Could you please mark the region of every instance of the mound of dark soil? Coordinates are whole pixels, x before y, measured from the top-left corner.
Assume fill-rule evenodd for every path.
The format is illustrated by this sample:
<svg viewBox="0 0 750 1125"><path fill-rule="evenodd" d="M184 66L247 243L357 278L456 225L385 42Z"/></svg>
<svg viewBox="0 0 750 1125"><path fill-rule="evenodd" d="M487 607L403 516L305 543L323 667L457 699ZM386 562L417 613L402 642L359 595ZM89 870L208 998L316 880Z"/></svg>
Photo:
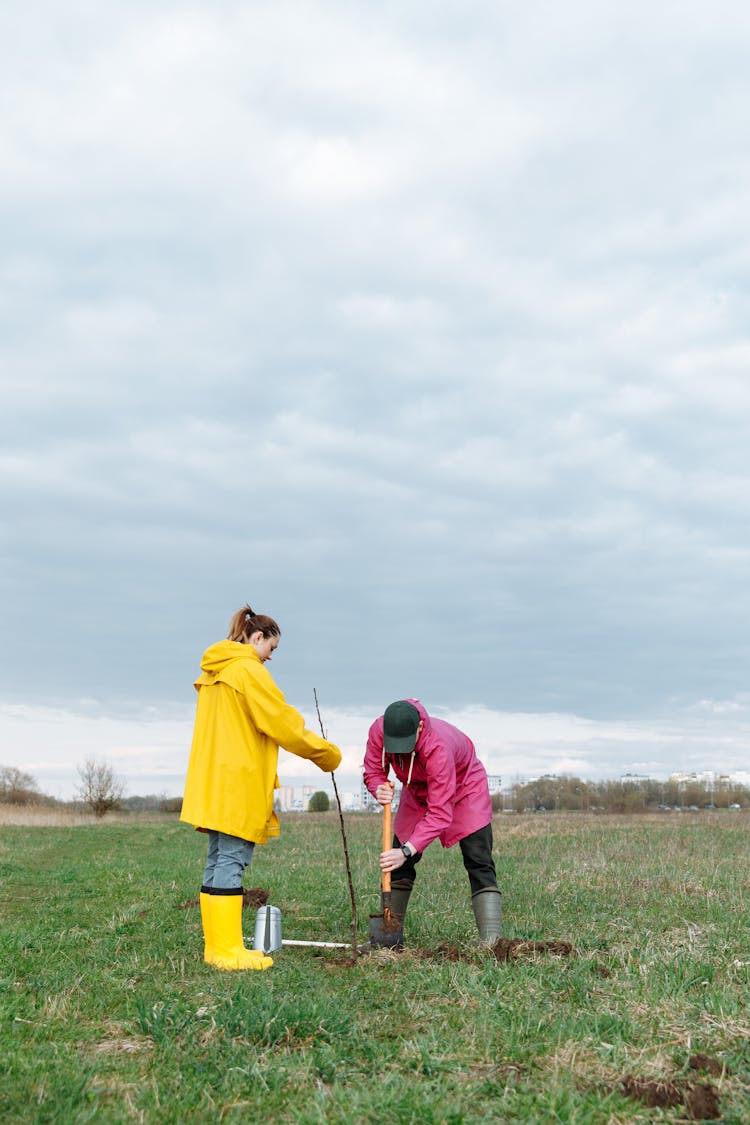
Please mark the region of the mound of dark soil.
<svg viewBox="0 0 750 1125"><path fill-rule="evenodd" d="M651 1108L662 1108L673 1107L683 1104L683 1091L676 1083L663 1079L655 1080L626 1076L621 1083L624 1093L629 1097L635 1098Z"/></svg>
<svg viewBox="0 0 750 1125"><path fill-rule="evenodd" d="M721 1115L718 1092L714 1086L709 1083L695 1084L688 1087L685 1094L685 1105L689 1118L696 1121L711 1120L718 1120Z"/></svg>
<svg viewBox="0 0 750 1125"><path fill-rule="evenodd" d="M270 892L266 889L258 887L243 888L243 908L258 908L266 904L270 896Z"/></svg>
<svg viewBox="0 0 750 1125"><path fill-rule="evenodd" d="M689 1058L688 1065L692 1070L704 1071L713 1077L719 1077L724 1073L726 1069L723 1063L717 1059L702 1053L696 1053Z"/></svg>
<svg viewBox="0 0 750 1125"><path fill-rule="evenodd" d="M266 904L270 895L269 891L263 888L257 887L251 888L243 888L243 908L257 908ZM199 898L193 898L176 905L178 909L185 909L197 907L201 904Z"/></svg>
<svg viewBox="0 0 750 1125"><path fill-rule="evenodd" d="M619 1083L625 1094L642 1102L650 1108L669 1108L684 1105L688 1119L694 1121L717 1120L720 1116L719 1096L717 1090L709 1083L682 1083L666 1079L654 1080L627 1076Z"/></svg>
<svg viewBox="0 0 750 1125"><path fill-rule="evenodd" d="M575 949L570 943L562 941L535 941L520 939L513 939L499 938L492 947L491 951L496 959L501 962L530 956L536 953L547 953L559 956L568 956L575 955Z"/></svg>

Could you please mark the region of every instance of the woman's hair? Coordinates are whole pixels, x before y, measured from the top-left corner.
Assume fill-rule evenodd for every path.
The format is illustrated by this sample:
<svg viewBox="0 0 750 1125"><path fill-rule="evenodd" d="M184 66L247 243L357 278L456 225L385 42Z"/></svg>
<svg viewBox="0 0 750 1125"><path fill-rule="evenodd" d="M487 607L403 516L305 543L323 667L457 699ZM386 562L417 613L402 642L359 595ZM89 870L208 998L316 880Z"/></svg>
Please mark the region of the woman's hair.
<svg viewBox="0 0 750 1125"><path fill-rule="evenodd" d="M265 639L274 636L278 638L281 634L279 626L271 617L257 613L247 604L234 614L230 623L228 636L229 640L248 644L251 635L260 631Z"/></svg>

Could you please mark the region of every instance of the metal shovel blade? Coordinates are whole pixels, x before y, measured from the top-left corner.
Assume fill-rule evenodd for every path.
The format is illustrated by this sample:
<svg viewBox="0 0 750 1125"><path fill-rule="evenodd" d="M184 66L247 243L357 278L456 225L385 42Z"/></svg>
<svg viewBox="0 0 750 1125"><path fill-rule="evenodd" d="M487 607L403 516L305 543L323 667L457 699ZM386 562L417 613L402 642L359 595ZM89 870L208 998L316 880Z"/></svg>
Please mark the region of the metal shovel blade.
<svg viewBox="0 0 750 1125"><path fill-rule="evenodd" d="M390 899L390 895L383 893L383 912L379 914L372 914L369 918L369 935L371 948L390 948L399 949L403 948L403 915L392 913L386 898Z"/></svg>

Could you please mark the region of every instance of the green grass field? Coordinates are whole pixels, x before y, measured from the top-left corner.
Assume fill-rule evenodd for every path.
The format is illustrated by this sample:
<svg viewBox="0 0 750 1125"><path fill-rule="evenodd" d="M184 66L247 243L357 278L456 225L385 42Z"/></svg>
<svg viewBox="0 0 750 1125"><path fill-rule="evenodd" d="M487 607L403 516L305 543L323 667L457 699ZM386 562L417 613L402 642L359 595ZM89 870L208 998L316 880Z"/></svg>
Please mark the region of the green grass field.
<svg viewBox="0 0 750 1125"><path fill-rule="evenodd" d="M409 950L365 954L352 966L342 953L285 948L267 973L222 973L204 965L197 898L204 858L204 838L169 817L72 826L0 825L0 1060L0 1118L4 1122L125 1122L432 1123L517 1122L616 1123L717 1119L736 1124L750 1122L750 814L705 813L634 818L577 815L497 816L495 847L508 938L570 941L574 956L528 953L503 963L477 947L460 852L432 847L425 856L405 927ZM282 913L285 938L348 941L351 915L337 814L284 816L281 839L257 851L244 884L266 888ZM346 818L362 941L378 902L379 817L362 814ZM246 937L252 940L256 911L245 911Z"/></svg>

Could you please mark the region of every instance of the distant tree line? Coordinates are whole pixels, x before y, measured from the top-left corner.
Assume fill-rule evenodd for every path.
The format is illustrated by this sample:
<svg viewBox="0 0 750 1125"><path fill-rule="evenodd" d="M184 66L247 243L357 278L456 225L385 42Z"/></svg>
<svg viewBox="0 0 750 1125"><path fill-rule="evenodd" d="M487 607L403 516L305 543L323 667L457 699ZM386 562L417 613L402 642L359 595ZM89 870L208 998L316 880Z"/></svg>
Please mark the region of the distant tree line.
<svg viewBox="0 0 750 1125"><path fill-rule="evenodd" d="M182 797L167 797L164 793L141 796L137 795L123 798L121 802L121 808L127 811L141 812L141 811L180 812L182 805Z"/></svg>
<svg viewBox="0 0 750 1125"><path fill-rule="evenodd" d="M665 781L637 778L591 782L574 776L547 775L533 781L515 784L507 791L493 794L492 803L494 811L530 812L555 811L603 811L619 813L681 809L726 809L731 807L750 808L750 787L720 776L712 782L698 779L672 780ZM0 766L0 804L89 808L98 818L115 809L134 812L153 811L180 813L182 797L168 797L164 794L125 797L123 783L107 763L88 758L78 769L79 783L75 801L67 802L42 794L34 776L16 767ZM318 791L311 796L308 806L309 811L327 811L331 804L326 792Z"/></svg>
<svg viewBox="0 0 750 1125"><path fill-rule="evenodd" d="M531 811L604 811L622 813L650 810L724 808L735 806L750 808L750 787L733 782L727 778L718 778L712 782L696 779L662 781L639 778L591 782L572 776L557 776L547 775L533 781L515 784L508 792L492 794L493 809L518 812Z"/></svg>

